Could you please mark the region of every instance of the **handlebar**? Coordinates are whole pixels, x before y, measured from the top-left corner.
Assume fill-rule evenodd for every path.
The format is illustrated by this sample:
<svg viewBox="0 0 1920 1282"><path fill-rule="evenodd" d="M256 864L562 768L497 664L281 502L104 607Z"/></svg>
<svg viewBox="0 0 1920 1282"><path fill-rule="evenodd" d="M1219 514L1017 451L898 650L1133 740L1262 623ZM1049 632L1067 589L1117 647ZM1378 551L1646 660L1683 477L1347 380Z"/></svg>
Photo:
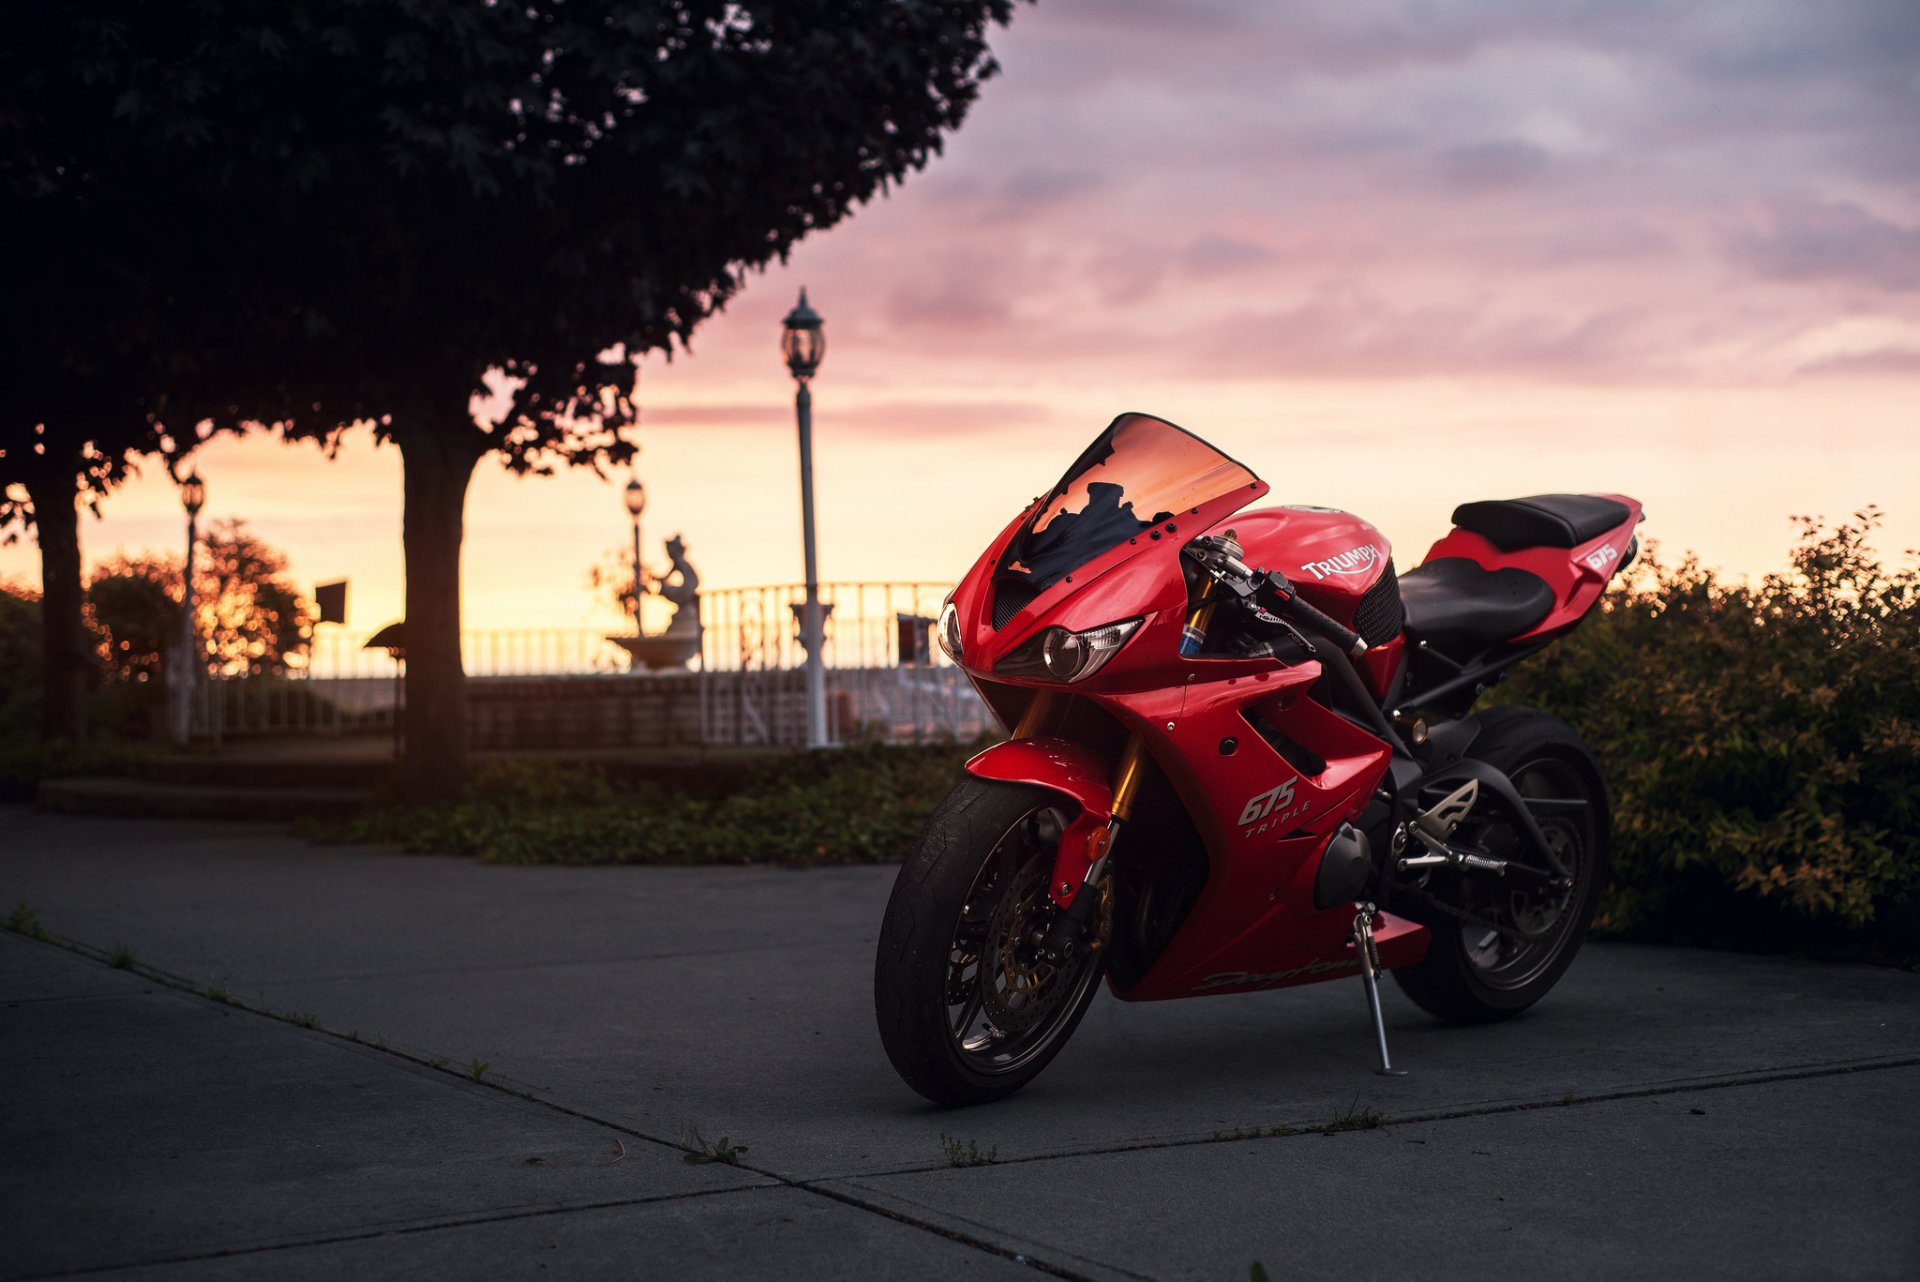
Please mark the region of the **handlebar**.
<svg viewBox="0 0 1920 1282"><path fill-rule="evenodd" d="M1289 583L1283 587L1272 582L1277 576L1268 574L1267 590L1281 598L1279 614L1324 637L1353 658L1357 659L1365 653L1368 647L1365 641L1356 633L1324 613L1293 591Z"/></svg>
<svg viewBox="0 0 1920 1282"><path fill-rule="evenodd" d="M1295 623L1328 641L1356 660L1369 648L1361 637L1302 598L1284 574L1274 571L1252 569L1239 558L1240 547L1229 531L1228 537L1201 536L1183 550L1215 582L1223 586L1255 619L1265 616L1269 627L1278 619Z"/></svg>

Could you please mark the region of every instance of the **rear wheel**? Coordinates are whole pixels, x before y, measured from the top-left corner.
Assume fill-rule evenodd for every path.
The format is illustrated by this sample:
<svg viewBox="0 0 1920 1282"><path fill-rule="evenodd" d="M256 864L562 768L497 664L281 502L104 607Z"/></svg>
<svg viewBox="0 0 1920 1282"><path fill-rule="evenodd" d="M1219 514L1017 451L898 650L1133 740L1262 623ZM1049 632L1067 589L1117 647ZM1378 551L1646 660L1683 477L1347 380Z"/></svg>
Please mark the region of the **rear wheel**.
<svg viewBox="0 0 1920 1282"><path fill-rule="evenodd" d="M932 816L901 868L883 923L875 972L876 1011L882 1042L901 1078L927 1098L942 1105L975 1104L1006 1097L1033 1079L1061 1049L1095 995L1105 956L1104 946L1057 967L1048 963L1037 950L1056 912L1047 891L1055 856L1072 807L1055 793L1029 786L969 778L956 787ZM1111 899L1105 897L1089 933L1102 946L1111 933Z"/></svg>
<svg viewBox="0 0 1920 1282"><path fill-rule="evenodd" d="M1602 775L1589 750L1569 726L1544 712L1509 705L1487 711L1469 755L1504 772L1526 800L1551 850L1570 875L1572 885L1558 890L1519 887L1499 878L1451 873L1437 874L1422 890L1445 908L1412 896L1407 913L1429 926L1433 938L1426 958L1419 964L1394 970L1394 977L1408 996L1429 1013L1453 1022L1491 1022L1511 1017L1543 997L1567 970L1583 942L1605 883L1610 849L1610 819ZM1495 813L1486 819L1470 815L1455 837L1495 858L1535 862L1511 817Z"/></svg>

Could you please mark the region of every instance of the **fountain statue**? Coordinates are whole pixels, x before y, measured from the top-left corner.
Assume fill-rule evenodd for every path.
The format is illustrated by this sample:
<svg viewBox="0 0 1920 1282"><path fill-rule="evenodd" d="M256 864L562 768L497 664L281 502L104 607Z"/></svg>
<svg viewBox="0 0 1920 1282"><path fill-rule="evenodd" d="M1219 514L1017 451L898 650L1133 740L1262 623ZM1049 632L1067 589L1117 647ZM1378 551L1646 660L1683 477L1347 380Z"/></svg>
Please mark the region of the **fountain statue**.
<svg viewBox="0 0 1920 1282"><path fill-rule="evenodd" d="M664 544L671 565L668 573L656 579L651 587L642 582L636 584L636 628L638 632L638 593L652 590L675 607L666 628L659 633L608 638L632 655L634 667L655 670L683 667L700 652L702 636L697 572L686 557L684 540L677 534Z"/></svg>

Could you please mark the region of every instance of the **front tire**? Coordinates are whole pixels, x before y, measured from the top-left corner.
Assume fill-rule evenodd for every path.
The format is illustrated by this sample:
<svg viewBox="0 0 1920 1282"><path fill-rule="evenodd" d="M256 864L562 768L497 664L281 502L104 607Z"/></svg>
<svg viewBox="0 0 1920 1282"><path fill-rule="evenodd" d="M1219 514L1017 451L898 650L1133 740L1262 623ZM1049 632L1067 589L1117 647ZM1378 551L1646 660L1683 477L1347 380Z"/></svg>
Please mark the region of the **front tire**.
<svg viewBox="0 0 1920 1282"><path fill-rule="evenodd" d="M1429 926L1433 938L1424 961L1392 972L1401 989L1422 1009L1450 1023L1485 1023L1509 1019L1545 996L1567 970L1583 942L1606 882L1610 852L1610 815L1602 774L1589 749L1572 729L1554 716L1529 708L1502 705L1480 716L1481 728L1467 755L1504 772L1524 798L1581 803L1585 805L1530 807L1550 846L1575 880L1561 900L1509 891L1492 879L1452 876L1452 885L1428 888L1485 924L1473 924L1415 901L1403 913ZM1477 822L1471 815L1460 831L1497 856L1527 859L1513 826L1497 817Z"/></svg>
<svg viewBox="0 0 1920 1282"><path fill-rule="evenodd" d="M899 872L882 927L875 970L875 1002L880 1035L890 1060L905 1081L928 1100L950 1107L1003 1099L1028 1083L1059 1053L1096 994L1105 956L1103 947L1055 969L1039 958L1031 940L1045 933L1055 911L1046 893L1058 844L1072 813L1071 803L1043 788L968 777L954 789L930 818ZM1094 922L1095 941L1103 944L1110 927L1110 905Z"/></svg>

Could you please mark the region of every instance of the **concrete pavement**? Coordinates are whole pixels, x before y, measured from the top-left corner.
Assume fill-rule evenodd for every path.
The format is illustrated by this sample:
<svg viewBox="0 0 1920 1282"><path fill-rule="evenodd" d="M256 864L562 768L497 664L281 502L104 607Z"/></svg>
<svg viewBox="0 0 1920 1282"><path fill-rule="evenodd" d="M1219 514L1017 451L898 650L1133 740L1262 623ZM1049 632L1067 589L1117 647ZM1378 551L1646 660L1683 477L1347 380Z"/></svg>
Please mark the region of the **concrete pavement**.
<svg viewBox="0 0 1920 1282"><path fill-rule="evenodd" d="M0 915L25 900L57 940L101 955L130 948L133 971L56 946L0 934L0 1275L23 1278L102 1269L131 1276L965 1277L1244 1278L1254 1258L1279 1277L1920 1277L1920 975L1661 948L1592 945L1554 995L1527 1017L1489 1029L1436 1026L1388 988L1389 1031L1407 1079L1375 1077L1358 984L1133 1007L1102 996L1062 1057L1025 1093L992 1108L940 1113L898 1083L879 1048L870 1010L872 947L893 869L518 868L298 843L267 827L81 819L0 808ZM749 1147L740 1167L684 1164L674 1143L689 1126ZM1384 1129L1336 1135L1264 1133L1322 1122L1353 1105L1385 1112ZM942 1135L997 1152L993 1166L949 1168ZM293 1023L209 999L212 988Z"/></svg>

